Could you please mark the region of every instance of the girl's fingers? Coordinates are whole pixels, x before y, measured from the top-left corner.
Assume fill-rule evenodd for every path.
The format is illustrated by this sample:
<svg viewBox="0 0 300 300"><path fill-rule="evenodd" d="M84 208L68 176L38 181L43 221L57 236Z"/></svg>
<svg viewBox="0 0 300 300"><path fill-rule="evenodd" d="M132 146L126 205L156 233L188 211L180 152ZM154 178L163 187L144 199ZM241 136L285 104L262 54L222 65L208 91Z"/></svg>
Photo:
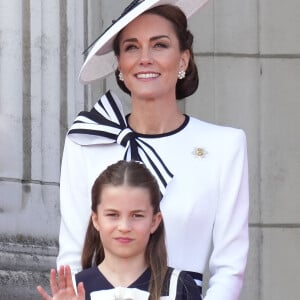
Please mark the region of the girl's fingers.
<svg viewBox="0 0 300 300"><path fill-rule="evenodd" d="M65 267L64 266L60 266L59 270L58 279L58 288L61 289L67 288L66 287L65 271Z"/></svg>
<svg viewBox="0 0 300 300"><path fill-rule="evenodd" d="M69 265L66 265L65 270L65 274L66 286L68 287L72 287L73 289L73 284L71 270ZM75 294L75 291L74 292Z"/></svg>
<svg viewBox="0 0 300 300"><path fill-rule="evenodd" d="M58 289L56 277L56 271L55 269L51 269L50 274L50 287L53 295L57 293L58 291Z"/></svg>
<svg viewBox="0 0 300 300"><path fill-rule="evenodd" d="M81 300L85 300L85 291L84 286L82 282L80 282L77 287L78 298L76 299Z"/></svg>
<svg viewBox="0 0 300 300"><path fill-rule="evenodd" d="M41 286L37 286L37 290L44 300L50 300L52 299L47 293Z"/></svg>
<svg viewBox="0 0 300 300"><path fill-rule="evenodd" d="M48 295L46 291L40 286L36 287L38 291L44 300L52 300L57 298L60 299L70 299L85 300L85 291L83 285L83 283L79 283L78 288L78 296L77 296L73 285L72 276L70 266L61 266L58 271L58 279L57 277L57 273L55 269L51 269L50 274L50 287L54 298Z"/></svg>

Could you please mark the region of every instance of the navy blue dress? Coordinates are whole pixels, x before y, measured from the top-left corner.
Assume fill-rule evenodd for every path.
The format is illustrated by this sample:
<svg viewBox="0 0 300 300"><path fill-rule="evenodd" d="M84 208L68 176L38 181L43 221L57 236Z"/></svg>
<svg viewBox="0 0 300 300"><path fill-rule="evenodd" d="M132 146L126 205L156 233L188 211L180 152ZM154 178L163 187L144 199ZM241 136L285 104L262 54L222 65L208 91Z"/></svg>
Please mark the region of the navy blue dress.
<svg viewBox="0 0 300 300"><path fill-rule="evenodd" d="M83 282L86 294L86 300L91 300L90 296L91 292L109 289L113 289L114 287L105 277L100 271L97 266L83 270L75 275L76 282L77 286L79 282ZM176 295L175 300L196 300L201 299L199 288L189 273L185 271L181 271L178 276L177 282ZM149 291L148 290L151 274L149 267L138 279L131 284L128 288L137 288L145 291ZM164 281L163 291L161 296L169 296L170 279L174 269L169 267Z"/></svg>

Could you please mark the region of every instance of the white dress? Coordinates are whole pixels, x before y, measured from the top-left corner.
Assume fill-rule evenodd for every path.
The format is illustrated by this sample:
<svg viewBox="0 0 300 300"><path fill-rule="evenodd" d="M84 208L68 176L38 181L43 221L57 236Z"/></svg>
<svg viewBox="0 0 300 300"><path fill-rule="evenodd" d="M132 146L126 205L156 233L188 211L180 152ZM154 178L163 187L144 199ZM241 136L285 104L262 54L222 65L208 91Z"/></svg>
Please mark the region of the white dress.
<svg viewBox="0 0 300 300"><path fill-rule="evenodd" d="M178 269L203 273L208 261L210 273L209 287L204 300L234 300L238 298L242 285L247 258L248 246L248 166L245 134L242 130L210 124L191 117L187 116L184 124L176 130L168 133L156 135L143 135L137 134L138 138L153 147L166 166L172 172L173 177L167 186L161 204L161 210L163 215L166 231L168 258L168 265ZM94 139L89 145L81 145L71 140L70 134L66 138L61 171L61 223L59 241L60 248L57 260L58 265L70 264L73 272L77 272L81 269L80 260L84 238L90 214L90 191L95 179L109 165L123 158L125 148L117 143L99 144Z"/></svg>

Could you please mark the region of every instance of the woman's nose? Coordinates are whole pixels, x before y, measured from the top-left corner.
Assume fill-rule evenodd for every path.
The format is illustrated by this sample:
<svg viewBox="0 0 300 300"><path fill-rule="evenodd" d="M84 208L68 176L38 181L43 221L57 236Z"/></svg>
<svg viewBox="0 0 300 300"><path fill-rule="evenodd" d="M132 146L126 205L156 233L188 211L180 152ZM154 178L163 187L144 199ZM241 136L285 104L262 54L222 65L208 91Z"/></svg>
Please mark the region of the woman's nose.
<svg viewBox="0 0 300 300"><path fill-rule="evenodd" d="M153 61L151 50L147 48L143 48L145 49L142 49L141 53L140 62L141 65L147 65L152 63Z"/></svg>

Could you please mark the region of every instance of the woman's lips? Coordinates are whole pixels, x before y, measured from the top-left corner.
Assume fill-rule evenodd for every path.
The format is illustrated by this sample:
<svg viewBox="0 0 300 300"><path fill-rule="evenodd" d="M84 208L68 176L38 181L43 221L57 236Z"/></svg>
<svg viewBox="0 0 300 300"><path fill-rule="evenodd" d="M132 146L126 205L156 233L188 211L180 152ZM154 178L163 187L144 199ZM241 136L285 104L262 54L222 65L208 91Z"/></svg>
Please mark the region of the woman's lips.
<svg viewBox="0 0 300 300"><path fill-rule="evenodd" d="M160 76L160 74L158 73L152 72L148 72L150 73L138 73L134 76L136 76L136 78L141 79L145 79L156 78Z"/></svg>

